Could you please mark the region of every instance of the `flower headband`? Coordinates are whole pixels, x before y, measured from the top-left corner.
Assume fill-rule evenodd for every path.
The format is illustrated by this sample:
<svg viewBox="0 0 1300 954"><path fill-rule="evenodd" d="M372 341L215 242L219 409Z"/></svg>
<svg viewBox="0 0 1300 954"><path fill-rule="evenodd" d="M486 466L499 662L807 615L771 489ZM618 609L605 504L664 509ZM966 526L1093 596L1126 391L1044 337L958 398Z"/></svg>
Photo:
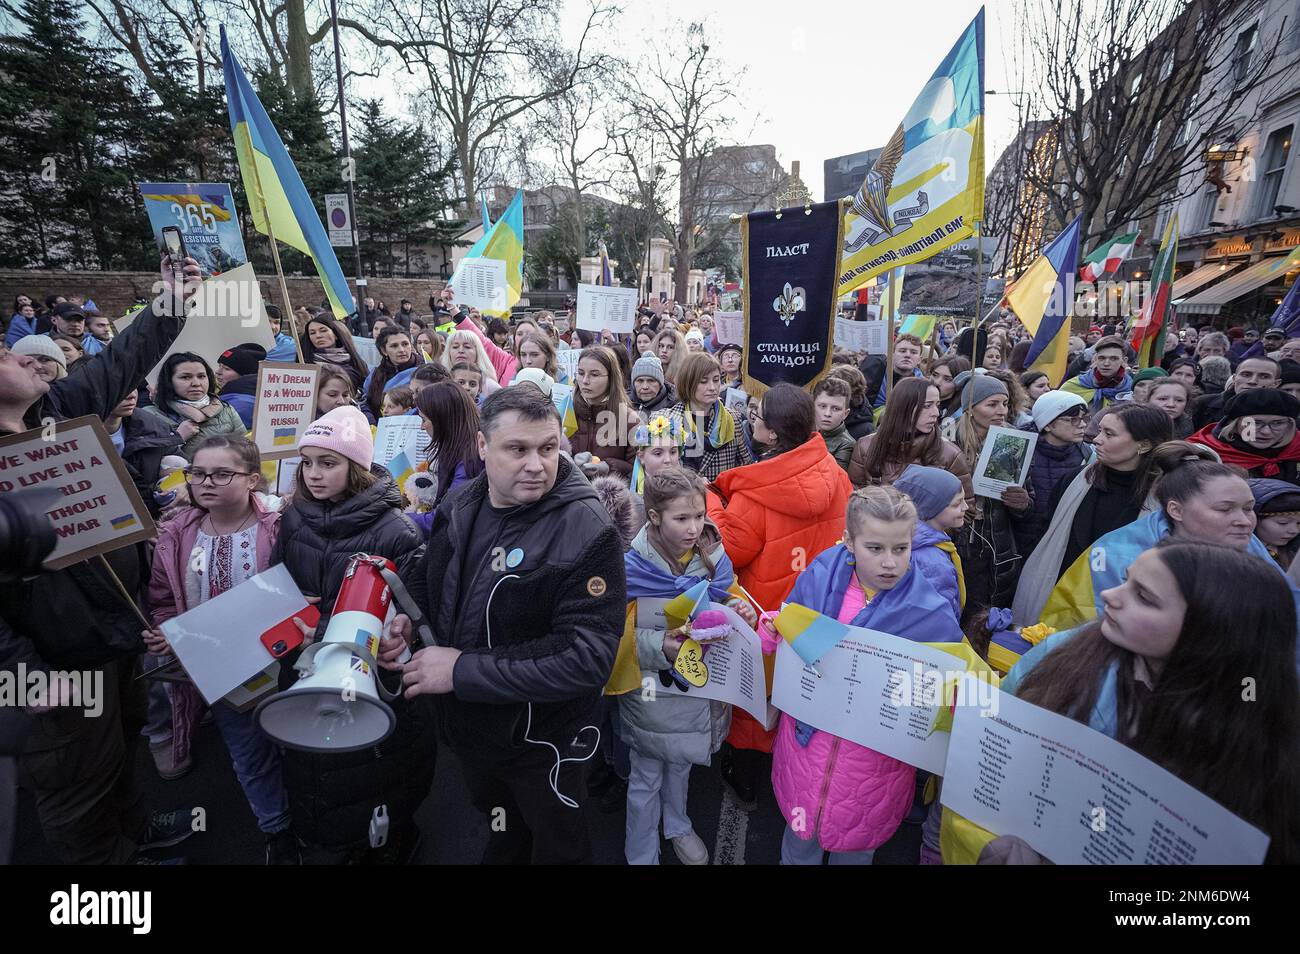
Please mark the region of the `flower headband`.
<svg viewBox="0 0 1300 954"><path fill-rule="evenodd" d="M686 436L683 426L679 420L660 414L652 418L647 422L639 425L634 431L633 440L637 447L647 447L656 441L665 438L679 445L683 444Z"/></svg>

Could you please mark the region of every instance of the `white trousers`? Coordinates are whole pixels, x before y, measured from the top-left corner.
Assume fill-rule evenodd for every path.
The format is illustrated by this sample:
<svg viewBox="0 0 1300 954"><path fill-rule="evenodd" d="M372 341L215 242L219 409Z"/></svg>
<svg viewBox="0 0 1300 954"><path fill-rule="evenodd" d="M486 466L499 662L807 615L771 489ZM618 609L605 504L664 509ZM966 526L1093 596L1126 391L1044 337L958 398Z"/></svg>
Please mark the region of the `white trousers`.
<svg viewBox="0 0 1300 954"><path fill-rule="evenodd" d="M692 832L692 825L687 813L687 797L691 765L687 763L669 763L641 755L636 749L632 749L630 775L628 781L625 844L626 859L630 865L658 865L660 858L659 826L662 818L665 839L672 839Z"/></svg>

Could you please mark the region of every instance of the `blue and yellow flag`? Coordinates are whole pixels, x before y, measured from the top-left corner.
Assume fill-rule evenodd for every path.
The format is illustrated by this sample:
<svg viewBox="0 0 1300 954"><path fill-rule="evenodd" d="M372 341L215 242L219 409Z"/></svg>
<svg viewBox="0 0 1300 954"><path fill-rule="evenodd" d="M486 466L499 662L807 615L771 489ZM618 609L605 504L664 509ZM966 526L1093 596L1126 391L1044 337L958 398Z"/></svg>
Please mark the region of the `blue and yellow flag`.
<svg viewBox="0 0 1300 954"><path fill-rule="evenodd" d="M523 252L523 213L522 209L523 191L517 191L510 203L500 217L466 253L465 260L477 258L503 260L506 264L507 287L502 290L503 299L500 305L481 309L481 313L486 316L509 317L512 308L519 300L522 288ZM456 288L459 267L448 284Z"/></svg>
<svg viewBox="0 0 1300 954"><path fill-rule="evenodd" d="M933 315L912 314L905 317L901 324L897 327L896 335L907 334L915 335L924 343L928 342L937 322L937 316Z"/></svg>
<svg viewBox="0 0 1300 954"><path fill-rule="evenodd" d="M1033 342L1023 364L1027 370L1040 370L1046 374L1054 387L1060 387L1064 379L1068 363L1068 342L1074 305L1074 282L1078 269L1081 216L1079 216L1050 243L1039 258L1026 270L1006 296L1007 302L1021 322L1033 336Z"/></svg>
<svg viewBox="0 0 1300 954"><path fill-rule="evenodd" d="M240 170L256 230L307 254L313 260L335 317L341 320L355 310L354 301L316 209L278 134L228 43L223 26L220 37L228 110Z"/></svg>
<svg viewBox="0 0 1300 954"><path fill-rule="evenodd" d="M483 230L485 235L491 230L492 225L485 193L483 190L480 190L480 211Z"/></svg>
<svg viewBox="0 0 1300 954"><path fill-rule="evenodd" d="M663 608L669 630L679 628L697 616L699 612L710 603L709 579L703 579L687 590L667 602Z"/></svg>
<svg viewBox="0 0 1300 954"><path fill-rule="evenodd" d="M847 294L886 269L923 260L973 234L975 222L984 216L984 12L983 7L932 76L870 170L845 215L845 237L840 269L839 294Z"/></svg>

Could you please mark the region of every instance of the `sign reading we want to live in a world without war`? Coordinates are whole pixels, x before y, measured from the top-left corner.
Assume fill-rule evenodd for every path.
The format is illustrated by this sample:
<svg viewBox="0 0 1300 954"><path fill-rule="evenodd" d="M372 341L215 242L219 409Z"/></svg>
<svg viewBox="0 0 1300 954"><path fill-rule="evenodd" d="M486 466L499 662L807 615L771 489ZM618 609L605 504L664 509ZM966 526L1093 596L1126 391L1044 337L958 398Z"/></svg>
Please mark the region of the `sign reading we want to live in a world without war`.
<svg viewBox="0 0 1300 954"><path fill-rule="evenodd" d="M43 565L47 570L56 570L87 558L155 537L155 525L99 417L84 416L0 439L0 493L8 495L35 487L50 487L59 490L61 496L46 510L58 537L55 548Z"/></svg>

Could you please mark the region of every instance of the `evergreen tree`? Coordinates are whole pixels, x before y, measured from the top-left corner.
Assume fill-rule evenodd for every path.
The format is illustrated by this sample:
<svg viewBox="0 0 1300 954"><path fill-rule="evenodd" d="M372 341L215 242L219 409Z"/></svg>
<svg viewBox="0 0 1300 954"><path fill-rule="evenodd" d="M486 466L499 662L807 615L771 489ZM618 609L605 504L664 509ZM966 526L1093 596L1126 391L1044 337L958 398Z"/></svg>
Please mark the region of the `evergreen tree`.
<svg viewBox="0 0 1300 954"><path fill-rule="evenodd" d="M448 207L444 200L454 169L453 163L439 164L423 134L414 126L384 115L379 101L368 100L352 113L356 127L356 145L353 152L357 174L354 182L363 269L372 275L430 271L431 265L421 253L423 248L451 242L466 223L447 218Z"/></svg>

